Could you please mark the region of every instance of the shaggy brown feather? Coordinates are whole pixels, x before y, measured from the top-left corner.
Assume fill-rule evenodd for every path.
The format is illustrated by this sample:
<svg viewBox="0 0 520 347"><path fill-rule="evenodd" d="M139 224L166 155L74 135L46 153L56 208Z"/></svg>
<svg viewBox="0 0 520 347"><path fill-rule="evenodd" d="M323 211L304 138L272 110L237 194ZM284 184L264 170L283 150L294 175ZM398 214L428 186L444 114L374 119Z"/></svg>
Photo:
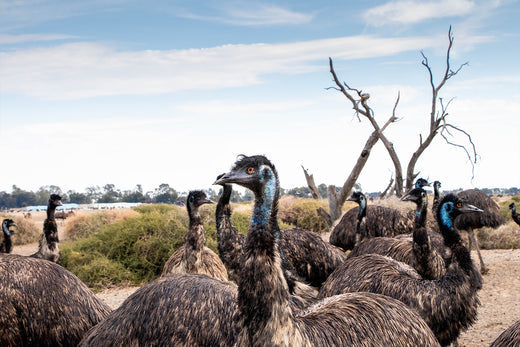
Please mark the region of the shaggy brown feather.
<svg viewBox="0 0 520 347"><path fill-rule="evenodd" d="M363 238L382 237L392 237L401 234L411 233L413 231L414 211L404 211L383 206L374 206L367 206L364 229L360 242ZM355 207L344 214L332 231L330 237L330 243L345 250L351 250L355 246L356 240L356 231L357 219L359 212L359 207Z"/></svg>
<svg viewBox="0 0 520 347"><path fill-rule="evenodd" d="M147 284L139 289L126 299L119 308L114 311L102 322L89 331L82 340L80 346L232 346L236 340L236 334L234 323L236 312L236 300L237 292L236 285L230 282L221 281L203 274L184 273L165 276Z"/></svg>
<svg viewBox="0 0 520 347"><path fill-rule="evenodd" d="M87 331L108 316L111 310L108 306L95 296L93 292L74 275L59 265L48 261L15 255L0 255L0 346L76 346Z"/></svg>
<svg viewBox="0 0 520 347"><path fill-rule="evenodd" d="M403 234L399 235L394 238L382 237L377 237L363 240L353 248L349 255L350 258L364 254L378 254L392 258L398 261L406 263L415 269L423 278L430 279L437 279L443 276L445 272L451 256L451 252L444 244L444 240L440 234L426 229L427 209L428 202L426 192L421 188L415 188L401 199L407 201L413 201L416 205L416 213L414 230L412 234Z"/></svg>
<svg viewBox="0 0 520 347"><path fill-rule="evenodd" d="M190 191L187 200L187 208L190 222L189 229L185 236L185 244L177 249L168 260L165 264L161 276L178 273L198 273L205 274L224 281L228 281L227 271L220 258L211 250L205 246L206 238L202 219L199 212L199 207L207 203L212 203L203 191Z"/></svg>
<svg viewBox="0 0 520 347"><path fill-rule="evenodd" d="M520 320L513 324L505 330L491 343L490 347L516 347L520 346Z"/></svg>
<svg viewBox="0 0 520 347"><path fill-rule="evenodd" d="M484 211L483 213L478 213L474 212L461 215L455 220L455 227L460 230L464 230L468 232L469 246L470 250L473 242L474 243L480 262L482 273L486 273L487 270L480 252L478 241L474 232L474 229L485 227L496 228L505 222L501 214L500 209L497 203L483 192L477 189L471 189L460 192L456 195L464 201L477 207Z"/></svg>
<svg viewBox="0 0 520 347"><path fill-rule="evenodd" d="M449 209L461 201L453 195L449 195L441 202L440 207L445 206L444 212L450 210L450 221L444 216L444 224L440 225L446 245L450 247L453 255L453 260L443 277L437 280L430 280L424 279L411 267L388 257L377 254L366 254L350 258L329 277L320 290L319 297L326 297L343 293L359 291L364 291L382 294L398 299L417 311L424 318L439 340L442 345L447 345L456 340L461 331L465 330L475 321L479 302L477 292L482 288L482 277L473 264L468 250L464 246L457 231L450 225L460 209Z"/></svg>
<svg viewBox="0 0 520 347"><path fill-rule="evenodd" d="M300 296L305 300L313 300L317 294L316 290L307 285L319 287L336 267L346 259L346 255L342 250L327 243L316 233L302 229L285 229L280 231L280 249L284 271L284 275L288 281L290 292L295 295ZM224 185L222 194L217 205L216 213L217 239L219 250L219 255L229 271L237 282L239 270L242 266L241 259L245 242L245 236L239 233L232 225L230 220L231 212L229 201L232 189L230 185Z"/></svg>
<svg viewBox="0 0 520 347"><path fill-rule="evenodd" d="M438 344L433 334L420 317L394 299L379 295L359 293L341 295L323 300L296 314L289 308L289 294L288 287L283 275L278 243L277 204L279 196L279 185L276 169L264 156L240 157L230 172L218 179L219 183L237 183L253 191L255 195L255 203L244 250L243 268L240 273L238 293L238 346L330 346L363 345L409 346L422 345L434 346Z"/></svg>
<svg viewBox="0 0 520 347"><path fill-rule="evenodd" d="M298 275L305 279L311 285L319 288L332 272L347 259L346 253L341 249L330 244L322 239L320 235L308 230L294 228L292 229L284 229L281 233L280 247L287 259Z"/></svg>

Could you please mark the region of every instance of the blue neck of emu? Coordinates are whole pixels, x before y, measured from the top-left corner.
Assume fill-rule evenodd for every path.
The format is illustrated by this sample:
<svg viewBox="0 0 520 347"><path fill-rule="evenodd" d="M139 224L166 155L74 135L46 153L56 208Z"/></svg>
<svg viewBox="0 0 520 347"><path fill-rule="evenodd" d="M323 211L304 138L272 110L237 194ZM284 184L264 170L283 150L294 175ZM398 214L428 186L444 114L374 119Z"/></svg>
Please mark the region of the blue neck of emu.
<svg viewBox="0 0 520 347"><path fill-rule="evenodd" d="M458 214L454 210L454 206L452 202L446 202L439 207L438 217L439 228L444 239L445 245L451 249L454 258L462 269L468 274L475 271L469 250L464 245L459 233L454 226L454 221Z"/></svg>
<svg viewBox="0 0 520 347"><path fill-rule="evenodd" d="M240 316L239 323L240 329L245 329L252 345L256 345L255 341L273 335L272 327L279 324L268 324L272 322L287 319L289 295L287 284L282 272L280 255L278 249L278 242L277 205L279 194L279 187L276 175L270 168L261 167L263 187L255 193L255 202L245 245L243 262L244 266L241 271L239 281L238 300Z"/></svg>

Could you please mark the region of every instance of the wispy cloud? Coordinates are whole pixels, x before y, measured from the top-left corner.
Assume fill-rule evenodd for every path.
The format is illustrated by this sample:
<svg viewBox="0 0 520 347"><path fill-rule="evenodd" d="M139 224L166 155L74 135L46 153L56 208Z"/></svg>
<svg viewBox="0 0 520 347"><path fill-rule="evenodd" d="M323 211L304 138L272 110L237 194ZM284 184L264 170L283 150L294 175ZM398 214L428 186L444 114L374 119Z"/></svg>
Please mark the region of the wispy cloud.
<svg viewBox="0 0 520 347"><path fill-rule="evenodd" d="M227 45L202 49L174 50L117 51L102 44L81 42L64 44L57 46L27 49L0 53L1 77L3 93L16 93L50 99L64 99L114 95L156 94L198 89L203 90L245 86L262 83L262 78L268 74L299 74L311 72L321 68L313 64L317 61L325 62L329 56L337 60L344 60L388 56L402 52L442 46L445 40L439 37L387 38L369 36L353 36L347 37L280 44Z"/></svg>
<svg viewBox="0 0 520 347"><path fill-rule="evenodd" d="M73 39L77 39L77 36L61 34L26 34L18 35L0 34L0 44L15 44L29 42L53 41L62 40Z"/></svg>
<svg viewBox="0 0 520 347"><path fill-rule="evenodd" d="M214 9L221 14L213 15L203 15L190 12L183 12L180 16L187 18L201 20L212 21L241 26L254 26L277 25L293 25L309 23L312 19L313 15L294 11L272 4L248 3L234 3L233 5L227 4Z"/></svg>
<svg viewBox="0 0 520 347"><path fill-rule="evenodd" d="M389 24L413 24L421 22L425 20L436 18L453 17L466 15L472 12L476 6L474 2L469 0L412 0L400 0L389 2L383 5L372 8L366 11L363 15L365 22L372 26L381 26Z"/></svg>

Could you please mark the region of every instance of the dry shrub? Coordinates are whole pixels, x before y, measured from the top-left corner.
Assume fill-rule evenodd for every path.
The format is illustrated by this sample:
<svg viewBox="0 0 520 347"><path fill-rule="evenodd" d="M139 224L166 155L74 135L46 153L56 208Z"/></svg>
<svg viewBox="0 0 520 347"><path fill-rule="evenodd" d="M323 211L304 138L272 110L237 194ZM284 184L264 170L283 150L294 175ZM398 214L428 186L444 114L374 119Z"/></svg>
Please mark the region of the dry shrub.
<svg viewBox="0 0 520 347"><path fill-rule="evenodd" d="M318 215L317 210L320 207L328 211L328 205L326 200L304 199L284 195L279 202L279 208L278 217L282 222L296 227L305 229L320 233L329 231L326 221Z"/></svg>
<svg viewBox="0 0 520 347"><path fill-rule="evenodd" d="M42 232L31 219L24 218L20 216L16 216L5 214L0 214L1 220L8 218L13 219L18 226L11 228L14 230L14 234L12 238L13 245L23 245L39 241Z"/></svg>
<svg viewBox="0 0 520 347"><path fill-rule="evenodd" d="M73 216L68 218L65 230L66 239L75 240L82 238L87 237L98 230L101 226L130 218L138 215L138 212L131 209L117 209L119 210L101 211L80 211Z"/></svg>
<svg viewBox="0 0 520 347"><path fill-rule="evenodd" d="M481 228L477 231L477 235L479 243L481 249L520 249L520 228L514 221L510 221L505 224L495 229L484 227L486 228Z"/></svg>

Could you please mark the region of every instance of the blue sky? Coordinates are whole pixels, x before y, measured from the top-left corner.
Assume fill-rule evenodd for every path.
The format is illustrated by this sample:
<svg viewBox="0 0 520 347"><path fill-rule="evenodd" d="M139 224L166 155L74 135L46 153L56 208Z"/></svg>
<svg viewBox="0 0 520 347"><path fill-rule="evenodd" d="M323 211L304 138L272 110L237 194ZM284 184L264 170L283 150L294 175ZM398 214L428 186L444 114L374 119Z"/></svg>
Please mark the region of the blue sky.
<svg viewBox="0 0 520 347"><path fill-rule="evenodd" d="M3 154L0 189L10 192L12 185L31 191L46 185L58 185L64 190L84 192L86 187L113 184L121 190L131 190L139 183L148 191L166 182L179 191L211 187L217 175L229 169L238 154L265 154L276 164L283 188L306 186L302 165L313 173L317 183L343 185L373 128L366 120L358 121L348 101L339 92L327 88L333 86L327 59L331 57L340 80L371 94L370 104L380 125L389 117L398 92L401 97L396 115L401 119L384 131L400 157L403 170L428 129L431 93L427 71L421 64L421 50L428 57L437 83L443 74L450 24L455 38L451 59L452 68L468 62L458 75L450 79L440 94L446 100L454 98L449 107L449 121L471 134L479 155L474 174L464 152L448 145L439 135L415 167L422 176L441 181L444 189L520 186L520 74L517 62L520 55L520 2L515 0L363 1L288 1L266 2L230 1L0 1L0 142ZM382 191L392 176L394 167L382 143L377 143L359 180L364 191ZM451 140L468 146L466 138L457 136Z"/></svg>

